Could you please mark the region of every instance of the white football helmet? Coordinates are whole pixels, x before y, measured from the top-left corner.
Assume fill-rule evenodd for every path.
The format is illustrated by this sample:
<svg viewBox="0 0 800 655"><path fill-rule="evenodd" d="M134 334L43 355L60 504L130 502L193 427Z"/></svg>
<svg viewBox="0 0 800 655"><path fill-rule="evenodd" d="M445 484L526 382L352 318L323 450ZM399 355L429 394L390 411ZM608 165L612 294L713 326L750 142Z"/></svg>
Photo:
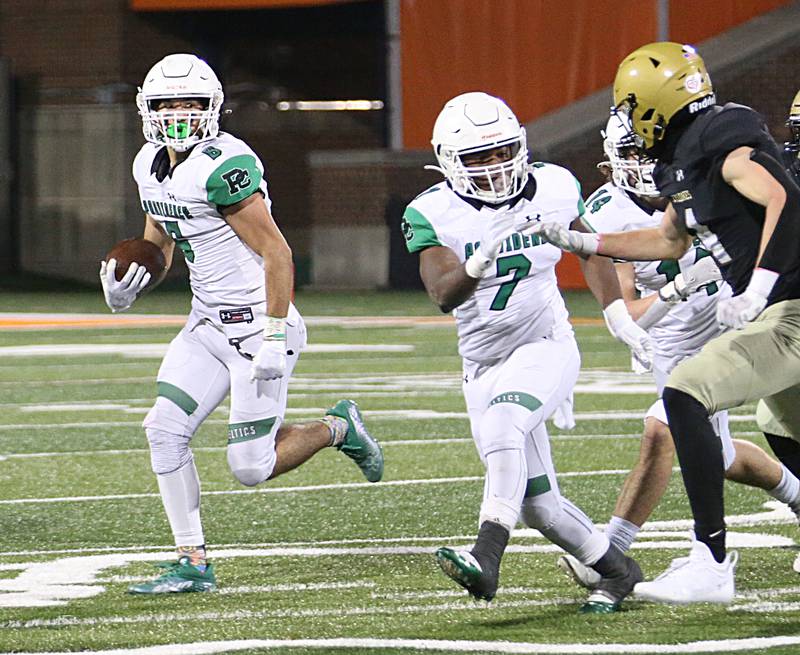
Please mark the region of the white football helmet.
<svg viewBox="0 0 800 655"><path fill-rule="evenodd" d="M219 117L224 97L221 84L213 70L206 62L191 54L171 54L155 64L147 74L136 98L136 102L143 124L143 133L146 140L157 145L165 145L179 152L184 152L198 143L214 138L219 133ZM189 99L200 100L204 105L203 109L176 108L157 111L159 100Z"/></svg>
<svg viewBox="0 0 800 655"><path fill-rule="evenodd" d="M629 116L624 112L613 109L609 118L605 131L600 131L603 138L603 149L609 161L600 163L597 167L610 166L612 173L612 178L615 185L636 195L647 197L658 197L659 193L653 178L653 170L656 164L645 155L641 138L633 132Z"/></svg>
<svg viewBox="0 0 800 655"><path fill-rule="evenodd" d="M499 98L480 92L471 92L457 96L445 104L434 125L432 143L439 167L427 167L440 171L447 179L457 193L463 196L494 204L509 200L521 192L527 180L527 158L528 154L525 131L510 108ZM466 166L462 160L463 156L497 148L509 145L512 155L507 161L479 166Z"/></svg>

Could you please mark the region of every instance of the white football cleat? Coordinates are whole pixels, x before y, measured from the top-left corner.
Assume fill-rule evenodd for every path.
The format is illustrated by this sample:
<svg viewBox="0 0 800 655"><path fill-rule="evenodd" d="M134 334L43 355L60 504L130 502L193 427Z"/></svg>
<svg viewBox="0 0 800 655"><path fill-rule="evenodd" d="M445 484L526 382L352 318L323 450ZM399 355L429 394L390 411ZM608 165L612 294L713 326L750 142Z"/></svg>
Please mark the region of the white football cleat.
<svg viewBox="0 0 800 655"><path fill-rule="evenodd" d="M634 596L639 599L675 604L684 604L704 602L728 604L732 602L735 592L734 573L738 558L737 551L731 551L721 563L716 562L707 545L699 541L694 541L689 556L674 559L668 569L652 581L638 583L634 589Z"/></svg>
<svg viewBox="0 0 800 655"><path fill-rule="evenodd" d="M569 554L565 554L557 559L557 566L562 570L577 584L582 587L591 591L595 590L601 581L601 575L592 568L583 564L575 557Z"/></svg>
<svg viewBox="0 0 800 655"><path fill-rule="evenodd" d="M800 554L796 556L796 557L793 564L793 570L798 573L800 573Z"/></svg>

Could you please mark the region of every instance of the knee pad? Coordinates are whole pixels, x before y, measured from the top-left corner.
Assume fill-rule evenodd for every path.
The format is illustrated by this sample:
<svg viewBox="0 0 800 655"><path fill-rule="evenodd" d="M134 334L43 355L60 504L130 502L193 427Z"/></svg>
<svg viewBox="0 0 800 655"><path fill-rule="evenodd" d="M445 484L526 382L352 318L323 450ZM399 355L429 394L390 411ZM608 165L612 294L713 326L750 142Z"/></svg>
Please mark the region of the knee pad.
<svg viewBox="0 0 800 655"><path fill-rule="evenodd" d="M178 435L192 435L197 426L193 424L192 418L182 409L172 401L162 396L158 396L155 402L143 421L143 427L147 430L152 429Z"/></svg>
<svg viewBox="0 0 800 655"><path fill-rule="evenodd" d="M523 522L528 526L539 530L544 533L552 528L557 522L562 512L562 508L560 496L555 491L551 490L544 493L529 497L527 497L523 500L521 512Z"/></svg>
<svg viewBox="0 0 800 655"><path fill-rule="evenodd" d="M150 448L151 460L151 466L154 473L161 475L171 473L181 468L191 461L192 455L189 445L190 437L177 435L151 428L147 428L146 433Z"/></svg>
<svg viewBox="0 0 800 655"><path fill-rule="evenodd" d="M276 462L275 441L268 437L264 437L229 445L227 451L227 457L230 470L239 482L246 486L251 487L262 483L271 476Z"/></svg>
<svg viewBox="0 0 800 655"><path fill-rule="evenodd" d="M525 442L524 422L529 412L519 407L508 404L496 404L488 408L481 417L479 427L481 453L484 457L490 453L502 450L523 450Z"/></svg>

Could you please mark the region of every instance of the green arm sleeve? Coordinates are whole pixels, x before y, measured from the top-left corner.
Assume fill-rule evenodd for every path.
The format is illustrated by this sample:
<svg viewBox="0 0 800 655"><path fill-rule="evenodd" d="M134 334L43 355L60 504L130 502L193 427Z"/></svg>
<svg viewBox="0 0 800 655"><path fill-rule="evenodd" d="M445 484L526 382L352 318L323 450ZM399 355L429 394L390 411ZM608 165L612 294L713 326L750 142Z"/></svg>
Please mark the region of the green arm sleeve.
<svg viewBox="0 0 800 655"><path fill-rule="evenodd" d="M401 226L405 240L407 249L411 253L417 252L429 247L442 245L435 231L428 220L417 210L411 207L407 207L403 216Z"/></svg>
<svg viewBox="0 0 800 655"><path fill-rule="evenodd" d="M223 207L235 204L243 200L258 191L263 175L257 166L255 157L251 155L237 155L226 160L215 169L209 177L206 184L208 202L218 206Z"/></svg>

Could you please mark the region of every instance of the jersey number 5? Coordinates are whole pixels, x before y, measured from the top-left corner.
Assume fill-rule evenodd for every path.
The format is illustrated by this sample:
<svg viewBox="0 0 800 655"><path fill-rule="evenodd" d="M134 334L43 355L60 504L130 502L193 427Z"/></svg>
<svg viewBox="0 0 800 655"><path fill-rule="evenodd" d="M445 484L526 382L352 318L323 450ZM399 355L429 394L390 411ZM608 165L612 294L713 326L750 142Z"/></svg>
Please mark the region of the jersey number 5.
<svg viewBox="0 0 800 655"><path fill-rule="evenodd" d="M195 254L188 239L186 239L182 234L179 225L176 221L166 221L164 224L165 229L176 243L183 253L185 258L188 262L193 263L195 259Z"/></svg>
<svg viewBox="0 0 800 655"><path fill-rule="evenodd" d="M527 276L531 268L531 261L524 255L518 254L509 256L498 258L496 262L497 266L497 277L501 277L513 273L512 279L502 283L499 288L490 306L490 310L497 311L505 310L510 297L520 280Z"/></svg>

